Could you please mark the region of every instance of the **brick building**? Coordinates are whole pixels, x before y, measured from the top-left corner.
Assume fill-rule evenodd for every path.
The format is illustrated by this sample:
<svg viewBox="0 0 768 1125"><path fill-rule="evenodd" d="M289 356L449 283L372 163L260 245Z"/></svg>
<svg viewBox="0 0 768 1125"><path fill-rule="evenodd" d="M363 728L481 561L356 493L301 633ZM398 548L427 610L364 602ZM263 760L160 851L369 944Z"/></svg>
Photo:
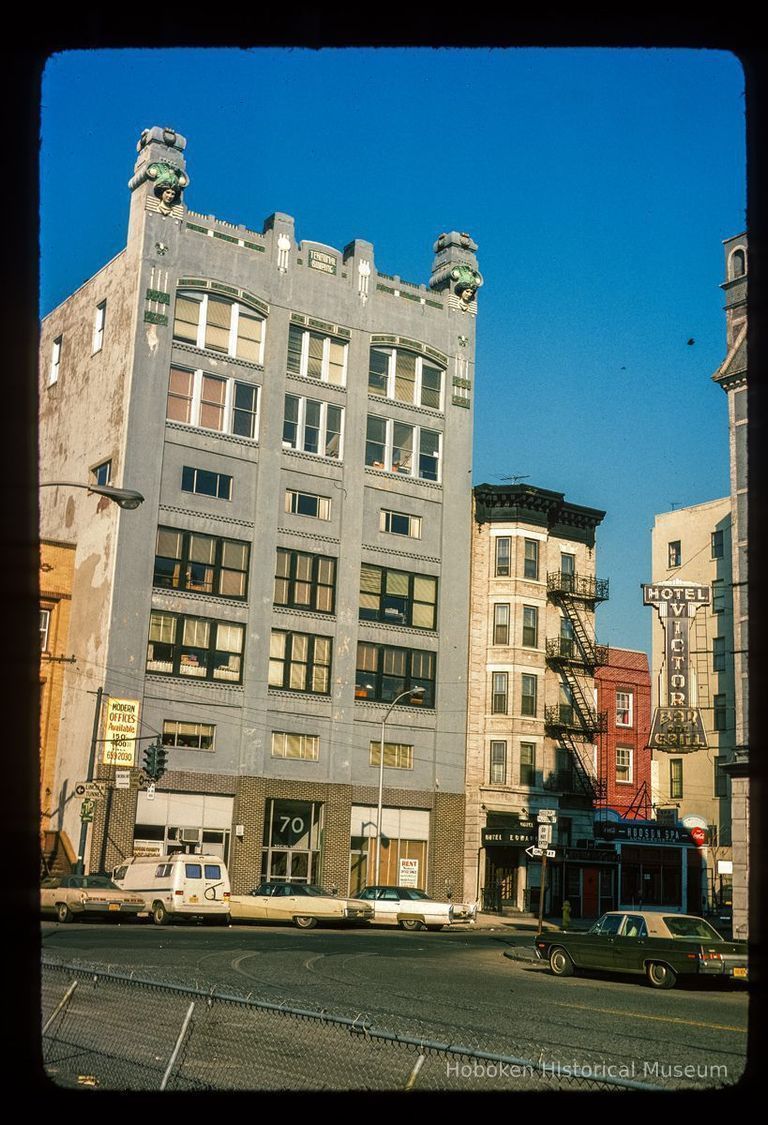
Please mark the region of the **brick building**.
<svg viewBox="0 0 768 1125"><path fill-rule="evenodd" d="M610 809L623 818L650 819L652 812L651 785L651 753L648 747L651 719L651 690L648 656L643 652L611 647L608 654L608 661L596 670L597 709L607 717L606 730L600 736L598 747L598 773L604 784L598 817L602 808Z"/></svg>
<svg viewBox="0 0 768 1125"><path fill-rule="evenodd" d="M294 218L275 211L258 231L187 209L186 140L171 129L154 127L142 133L132 180L127 246L43 321L41 349L41 463L44 479L121 484L140 491L146 502L131 513L64 488L48 488L41 499L43 535L76 543L70 644L92 680L108 697L140 702L137 750L121 770L97 755L97 774L107 782L108 798L98 804L86 864L108 869L130 853L202 848L226 857L236 893L267 877L308 881L353 891L372 879L370 857L380 828L383 879L398 881L400 859L418 860L418 886L462 894L472 403L477 288L482 284L471 236L454 231L438 237L427 283L412 283L378 271L372 244L355 239L342 250L296 236ZM79 807L71 788L84 774L93 720L93 697L65 689L67 724L62 726L53 799L55 827L72 841L79 831ZM167 771L152 796L141 782L142 748L159 737L168 752ZM376 825L380 749L384 740L383 824Z"/></svg>

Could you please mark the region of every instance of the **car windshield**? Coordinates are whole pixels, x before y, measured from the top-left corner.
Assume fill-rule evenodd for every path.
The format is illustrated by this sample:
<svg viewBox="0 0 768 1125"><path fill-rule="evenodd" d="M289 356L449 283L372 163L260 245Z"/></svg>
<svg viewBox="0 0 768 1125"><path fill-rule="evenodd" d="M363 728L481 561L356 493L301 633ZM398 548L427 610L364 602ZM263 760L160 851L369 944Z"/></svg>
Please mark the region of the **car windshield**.
<svg viewBox="0 0 768 1125"><path fill-rule="evenodd" d="M589 928L588 934L608 934L613 935L617 934L624 916L620 914L605 914Z"/></svg>
<svg viewBox="0 0 768 1125"><path fill-rule="evenodd" d="M702 918L687 916L664 916L663 921L673 937L692 938L701 938L707 940L723 941L722 937Z"/></svg>

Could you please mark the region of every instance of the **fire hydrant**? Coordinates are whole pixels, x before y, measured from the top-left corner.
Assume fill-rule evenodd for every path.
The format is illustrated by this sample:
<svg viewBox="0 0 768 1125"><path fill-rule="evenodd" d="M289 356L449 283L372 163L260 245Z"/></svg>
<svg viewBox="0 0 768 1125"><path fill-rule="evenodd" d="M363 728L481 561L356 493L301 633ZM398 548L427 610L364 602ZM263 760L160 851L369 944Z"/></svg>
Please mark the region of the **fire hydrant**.
<svg viewBox="0 0 768 1125"><path fill-rule="evenodd" d="M569 900L564 900L562 910L562 929L565 930L569 927L571 919L571 906Z"/></svg>

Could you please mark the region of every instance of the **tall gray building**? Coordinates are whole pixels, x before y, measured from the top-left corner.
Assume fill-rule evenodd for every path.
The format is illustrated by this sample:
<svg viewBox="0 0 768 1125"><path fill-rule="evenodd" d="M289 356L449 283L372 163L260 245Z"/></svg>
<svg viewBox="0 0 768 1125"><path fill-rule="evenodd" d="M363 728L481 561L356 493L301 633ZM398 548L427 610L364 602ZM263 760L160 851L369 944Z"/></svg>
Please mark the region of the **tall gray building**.
<svg viewBox="0 0 768 1125"><path fill-rule="evenodd" d="M74 862L81 830L81 796L92 741L106 796L97 802L84 863L92 869L109 868L126 855L182 849L219 853L229 861L234 891L245 891L264 877L308 881L353 891L373 880L380 753L384 745L381 879L462 894L472 411L477 290L482 283L471 237L454 231L437 238L429 283L413 284L377 271L372 244L357 239L341 250L297 237L292 216L274 212L259 232L187 210L186 139L167 127L143 132L132 179L127 246L44 320L41 345L41 481L110 483L139 490L146 500L136 511L120 511L111 501L61 486L42 490L42 531L46 538L77 544L69 644L78 661L66 674L53 802L55 827ZM93 694L102 686L109 701L139 701L139 741L118 747ZM144 750L157 738L168 752L167 771L152 794L140 772Z"/></svg>
<svg viewBox="0 0 768 1125"><path fill-rule="evenodd" d="M748 633L748 480L747 447L748 416L747 403L747 320L748 242L746 233L724 241L726 278L723 287L725 295L727 353L723 363L712 377L728 395L731 494L733 621L734 712L735 744L733 759L726 769L732 780L731 806L733 857L733 915L734 937L748 937L749 816Z"/></svg>

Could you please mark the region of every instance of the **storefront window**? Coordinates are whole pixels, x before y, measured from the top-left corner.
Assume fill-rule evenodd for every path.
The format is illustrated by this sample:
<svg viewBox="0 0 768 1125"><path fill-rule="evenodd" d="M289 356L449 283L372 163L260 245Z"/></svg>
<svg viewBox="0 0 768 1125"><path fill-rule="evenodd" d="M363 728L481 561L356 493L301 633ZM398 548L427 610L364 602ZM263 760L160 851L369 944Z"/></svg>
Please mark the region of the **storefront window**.
<svg viewBox="0 0 768 1125"><path fill-rule="evenodd" d="M640 909L647 906L680 906L682 889L681 878L681 853L679 848L647 848L631 846L623 846L621 854L621 903Z"/></svg>
<svg viewBox="0 0 768 1125"><path fill-rule="evenodd" d="M278 881L311 883L320 882L322 821L323 805L318 803L276 799L268 799L265 805L261 881Z"/></svg>

